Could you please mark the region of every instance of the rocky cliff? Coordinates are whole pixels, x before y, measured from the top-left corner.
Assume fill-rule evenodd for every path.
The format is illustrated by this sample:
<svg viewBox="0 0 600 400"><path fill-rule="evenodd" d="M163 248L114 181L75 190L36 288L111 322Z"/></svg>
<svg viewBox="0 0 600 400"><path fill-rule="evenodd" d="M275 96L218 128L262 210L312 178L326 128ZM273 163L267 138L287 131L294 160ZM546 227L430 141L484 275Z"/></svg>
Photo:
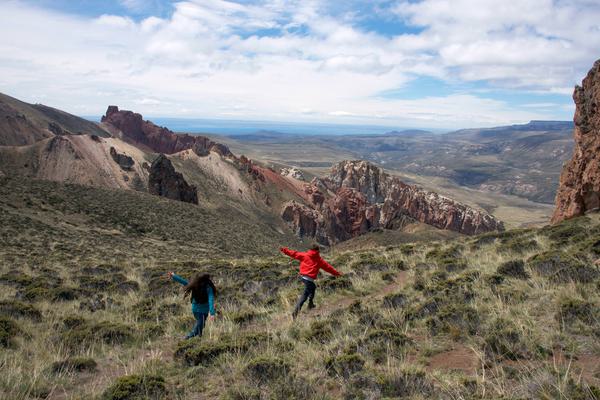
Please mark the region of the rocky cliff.
<svg viewBox="0 0 600 400"><path fill-rule="evenodd" d="M446 229L466 234L475 234L504 229L503 223L487 213L481 212L433 192L428 192L417 187L405 184L401 180L386 173L380 168L366 161L343 161L334 166L326 178L314 180L305 186L308 202L308 206L300 206L295 202L289 202L284 205L281 216L298 234L313 237L325 244L339 242L362 234L377 228L397 229L410 221L419 221L442 229Z"/></svg>
<svg viewBox="0 0 600 400"><path fill-rule="evenodd" d="M197 188L189 185L185 180L182 174L177 172L170 161L165 155L161 154L152 164L150 168L148 187L151 194L166 197L171 199L196 204L198 204Z"/></svg>
<svg viewBox="0 0 600 400"><path fill-rule="evenodd" d="M552 219L554 223L577 216L583 215L586 211L597 210L600 206L600 114L598 110L600 103L600 59L594 63L592 68L584 79L581 86L576 86L573 94L573 98L576 106L574 117L575 126L574 131L575 146L572 158L564 165L560 180L560 184L556 199L556 207Z"/></svg>
<svg viewBox="0 0 600 400"><path fill-rule="evenodd" d="M124 138L137 144L143 145L154 152L166 154L173 154L185 150L191 149L197 154L201 156L207 155L211 151L216 152L223 156L233 156L227 146L217 143L204 136L194 136L186 134L177 134L166 128L158 126L150 121L144 120L141 114L125 110L119 110L117 106L109 106L106 113L101 120L105 127L115 134L120 133Z"/></svg>

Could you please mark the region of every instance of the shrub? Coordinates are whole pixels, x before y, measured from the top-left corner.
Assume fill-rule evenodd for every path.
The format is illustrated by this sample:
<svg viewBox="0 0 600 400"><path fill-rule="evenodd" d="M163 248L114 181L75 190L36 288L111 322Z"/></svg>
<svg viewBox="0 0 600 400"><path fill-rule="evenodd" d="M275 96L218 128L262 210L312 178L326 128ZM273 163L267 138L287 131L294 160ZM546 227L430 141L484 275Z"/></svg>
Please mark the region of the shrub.
<svg viewBox="0 0 600 400"><path fill-rule="evenodd" d="M328 320L319 320L311 322L309 331L305 334L305 338L309 340L313 340L322 343L326 343L333 337L332 321Z"/></svg>
<svg viewBox="0 0 600 400"><path fill-rule="evenodd" d="M90 322L86 320L79 320L75 319L73 326L64 331L61 335L61 341L71 349L80 349L92 345L95 341L100 341L107 344L121 344L132 339L133 335L133 331L131 327L123 324L105 321L99 322Z"/></svg>
<svg viewBox="0 0 600 400"><path fill-rule="evenodd" d="M30 304L25 303L18 301L0 301L0 314L5 315L12 317L18 318L20 317L24 318L28 318L35 321L40 321L42 316L40 311L34 306Z"/></svg>
<svg viewBox="0 0 600 400"><path fill-rule="evenodd" d="M16 346L14 339L16 336L22 333L22 331L18 325L11 319L0 315L0 347L7 348L12 348Z"/></svg>
<svg viewBox="0 0 600 400"><path fill-rule="evenodd" d="M577 320L584 322L586 324L591 325L596 323L600 323L600 313L597 306L593 303L577 299L566 298L559 301L559 309L556 315L556 318L559 323L573 324Z"/></svg>
<svg viewBox="0 0 600 400"><path fill-rule="evenodd" d="M168 393L165 380L162 376L152 375L130 375L118 378L116 382L103 392L101 399L104 400L157 400L166 398Z"/></svg>
<svg viewBox="0 0 600 400"><path fill-rule="evenodd" d="M600 271L598 267L585 264L573 257L558 251L548 251L548 252L537 254L529 259L528 263L533 270L542 276L547 277L557 283L563 283L571 281L583 283L589 283L600 277Z"/></svg>
<svg viewBox="0 0 600 400"><path fill-rule="evenodd" d="M420 370L404 369L394 373L392 376L385 376L379 377L378 381L381 392L384 396L404 398L413 396L418 394L426 398L430 397L433 393L433 385L427 378L425 372Z"/></svg>
<svg viewBox="0 0 600 400"><path fill-rule="evenodd" d="M502 360L502 359L515 360L526 357L528 353L526 348L522 342L521 334L511 322L507 320L499 318L492 324L484 338L485 353L490 357Z"/></svg>
<svg viewBox="0 0 600 400"><path fill-rule="evenodd" d="M407 296L401 293L395 293L397 294L392 294L386 295L383 299L383 306L387 308L397 308L402 307L408 303L408 299Z"/></svg>
<svg viewBox="0 0 600 400"><path fill-rule="evenodd" d="M467 334L472 335L476 334L479 326L480 319L476 309L467 305L461 304L451 304L443 307L439 311L435 316L427 320L427 325L431 334L435 336L441 333L448 333L455 337L463 337Z"/></svg>
<svg viewBox="0 0 600 400"><path fill-rule="evenodd" d="M259 356L259 357L252 359L248 364L246 368L247 373L254 379L260 383L263 383L279 379L284 377L290 373L291 368L289 364L280 358L273 357Z"/></svg>
<svg viewBox="0 0 600 400"><path fill-rule="evenodd" d="M218 342L208 342L201 339L203 338L195 338L186 340L178 344L174 356L176 359L180 359L189 365L208 365L212 363L214 359L222 354L240 351L245 351L268 340L268 336L264 334L250 334L235 338L227 336L222 336Z"/></svg>
<svg viewBox="0 0 600 400"><path fill-rule="evenodd" d="M96 370L97 365L96 361L92 358L84 357L75 357L73 358L68 358L62 361L54 362L51 367L51 371L56 374L64 373L77 372L92 372Z"/></svg>
<svg viewBox="0 0 600 400"><path fill-rule="evenodd" d="M524 268L525 264L522 260L511 260L501 264L497 269L497 273L501 275L521 279L527 279L529 276Z"/></svg>
<svg viewBox="0 0 600 400"><path fill-rule="evenodd" d="M346 289L350 289L354 286L348 275L349 274L345 274L340 277L334 277L336 278L329 277L322 281L319 285L321 289L325 292L331 292Z"/></svg>
<svg viewBox="0 0 600 400"><path fill-rule="evenodd" d="M325 366L330 376L340 375L346 379L347 379L353 374L362 370L364 366L364 361L361 356L355 353L345 354L328 358L325 362Z"/></svg>

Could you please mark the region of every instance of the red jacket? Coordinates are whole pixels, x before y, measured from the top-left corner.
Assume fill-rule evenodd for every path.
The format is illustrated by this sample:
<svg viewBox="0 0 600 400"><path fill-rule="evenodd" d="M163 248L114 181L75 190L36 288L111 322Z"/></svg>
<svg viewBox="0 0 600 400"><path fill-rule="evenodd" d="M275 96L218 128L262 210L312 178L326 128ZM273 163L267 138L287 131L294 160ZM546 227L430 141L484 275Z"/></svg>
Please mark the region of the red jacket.
<svg viewBox="0 0 600 400"><path fill-rule="evenodd" d="M306 252L300 252L288 249L289 248L280 248L281 252L295 259L300 261L300 274L316 280L320 268L335 276L340 276L341 274L333 267L323 259L320 256L319 252L315 250L310 250Z"/></svg>

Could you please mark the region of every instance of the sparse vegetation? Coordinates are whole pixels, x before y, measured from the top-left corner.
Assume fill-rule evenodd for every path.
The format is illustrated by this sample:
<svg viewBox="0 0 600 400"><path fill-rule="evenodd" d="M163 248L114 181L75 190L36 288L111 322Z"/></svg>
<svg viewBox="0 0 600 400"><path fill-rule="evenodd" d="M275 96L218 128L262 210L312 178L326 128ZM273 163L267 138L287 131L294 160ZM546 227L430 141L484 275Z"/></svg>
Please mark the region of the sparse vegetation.
<svg viewBox="0 0 600 400"><path fill-rule="evenodd" d="M238 245L239 236L224 244L222 232L207 232L211 246L198 249L204 239L188 232L178 237L174 226L149 229L158 211L139 222L139 233L123 228L139 217L132 209L120 209L121 221L103 220L103 205L65 196L51 202L45 198L51 193L41 183L39 196L20 188L10 195L3 192L0 207L0 346L0 397L10 399L44 398L157 399L267 399L500 398L509 399L532 398L597 399L600 385L600 276L596 265L600 216L596 214L549 228L523 230L415 244L398 243L360 252L332 249L324 257L346 274L343 279L319 279L315 310L304 310L294 324L289 315L301 288L295 266L267 250L277 245L263 236L264 246L239 253L229 250ZM208 323L203 338L180 340L194 321L180 288L164 278L167 269L188 277L203 271L211 274L218 288L216 321ZM12 212L16 199L26 199L34 205ZM49 224L59 211L67 216L59 223ZM125 207L119 200L110 201L110 207ZM180 229L196 229L183 221Z"/></svg>

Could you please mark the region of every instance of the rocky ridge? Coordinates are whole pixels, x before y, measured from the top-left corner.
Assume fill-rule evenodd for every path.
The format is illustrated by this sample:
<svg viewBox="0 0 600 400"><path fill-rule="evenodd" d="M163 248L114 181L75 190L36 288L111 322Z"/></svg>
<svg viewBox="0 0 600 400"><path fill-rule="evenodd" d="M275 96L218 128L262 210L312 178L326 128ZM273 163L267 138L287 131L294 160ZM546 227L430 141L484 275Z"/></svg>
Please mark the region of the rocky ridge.
<svg viewBox="0 0 600 400"><path fill-rule="evenodd" d="M121 110L116 106L108 106L106 113L101 119L102 124L110 131L114 134L121 134L123 138L145 146L154 152L166 154L173 154L185 150L191 149L200 156L204 156L213 151L223 156L229 157L233 156L227 146L215 142L204 136L195 136L187 134L177 134L166 128L156 125L150 121L144 120L141 114L125 110Z"/></svg>
<svg viewBox="0 0 600 400"><path fill-rule="evenodd" d="M328 176L322 179L315 179L309 184L305 184L305 206L294 201L284 204L281 216L298 235L313 237L325 245L349 239L377 228L396 229L411 221L419 221L442 229L446 229L465 234L475 234L504 229L503 223L490 215L435 193L426 191L414 186L406 184L399 179L386 173L380 168L368 162L359 160L341 162L334 166Z"/></svg>
<svg viewBox="0 0 600 400"><path fill-rule="evenodd" d="M575 142L575 146L572 158L564 166L560 179L560 183L555 203L556 207L551 221L556 223L566 219L582 215L586 212L600 208L600 115L597 111L600 101L600 60L597 60L583 81L581 86L576 86L573 94L573 98L576 106L574 117L575 126L573 135Z"/></svg>

